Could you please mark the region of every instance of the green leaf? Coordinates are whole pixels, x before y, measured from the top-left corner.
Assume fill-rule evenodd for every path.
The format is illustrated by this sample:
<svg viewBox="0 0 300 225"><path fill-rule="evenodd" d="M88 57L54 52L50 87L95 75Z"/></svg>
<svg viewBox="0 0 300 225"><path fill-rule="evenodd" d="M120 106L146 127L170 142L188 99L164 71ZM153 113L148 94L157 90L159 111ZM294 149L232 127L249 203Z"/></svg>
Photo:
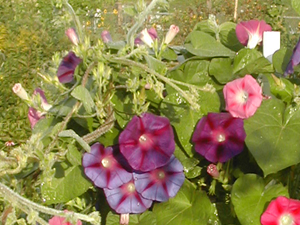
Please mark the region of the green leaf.
<svg viewBox="0 0 300 225"><path fill-rule="evenodd" d="M68 161L74 166L81 165L81 161L82 155L78 149L73 144L69 144L68 147L68 151L66 155Z"/></svg>
<svg viewBox="0 0 300 225"><path fill-rule="evenodd" d="M156 216L158 225L181 225L185 224L194 225L207 225L211 217L213 216L214 208L211 203L205 192L198 190L196 190L190 182L186 180L181 188L175 197L170 199L166 202L160 203L154 203L153 211Z"/></svg>
<svg viewBox="0 0 300 225"><path fill-rule="evenodd" d="M166 64L159 60L158 60L155 58L149 55L145 55L147 56L144 56L149 67L150 68L161 74L165 74L167 70Z"/></svg>
<svg viewBox="0 0 300 225"><path fill-rule="evenodd" d="M64 130L59 133L59 137L71 137L75 139L76 139L77 142L88 152L90 152L90 146L77 134L72 130Z"/></svg>
<svg viewBox="0 0 300 225"><path fill-rule="evenodd" d="M168 47L165 47L167 48L163 51L162 56L162 58L172 61L177 60L177 55L173 49Z"/></svg>
<svg viewBox="0 0 300 225"><path fill-rule="evenodd" d="M71 95L78 100L81 101L87 113L91 113L93 108L95 107L95 104L89 92L86 88L81 85L79 85L72 91Z"/></svg>
<svg viewBox="0 0 300 225"><path fill-rule="evenodd" d="M299 106L295 108L290 107L286 108L284 102L276 99L272 99L268 100L264 100L259 108L256 112L255 115L244 121L244 126L247 136L245 141L248 148L258 164L263 171L265 176L269 174L278 172L280 170L299 163L300 161L300 131L299 127L300 123L300 111Z"/></svg>
<svg viewBox="0 0 300 225"><path fill-rule="evenodd" d="M300 1L296 0L291 0L292 6L295 11L300 15Z"/></svg>
<svg viewBox="0 0 300 225"><path fill-rule="evenodd" d="M231 59L229 58L215 58L213 59L212 59L209 67L209 71L210 75L213 75L219 83L224 84L234 79L235 77L233 74L233 69L231 63Z"/></svg>
<svg viewBox="0 0 300 225"><path fill-rule="evenodd" d="M283 74L285 71L293 52L292 49L289 49L285 47L283 47L279 49L281 50L276 51L273 56L272 59L273 64L276 71L277 72Z"/></svg>
<svg viewBox="0 0 300 225"><path fill-rule="evenodd" d="M82 171L81 166L74 166L67 168L69 169L64 170L60 164L56 164L56 173L54 178L50 181L44 182L41 186L41 190L43 199L44 199L46 204L64 203L77 197L81 195L86 192L88 188L92 187L92 183L85 178Z"/></svg>
<svg viewBox="0 0 300 225"><path fill-rule="evenodd" d="M284 78L279 78L272 74L267 74L264 76L266 76L269 82L270 88L271 93L278 98L281 99L289 104L290 104L294 96L294 85L288 80Z"/></svg>
<svg viewBox="0 0 300 225"><path fill-rule="evenodd" d="M99 138L100 143L104 145L105 146L110 146L118 144L118 138L121 131L118 129L114 127L112 129L107 132Z"/></svg>
<svg viewBox="0 0 300 225"><path fill-rule="evenodd" d="M234 209L239 220L242 225L260 225L260 217L269 202L273 199L279 196L284 196L288 197L288 190L281 184L273 184L271 183L266 186L263 179L255 174L247 174L237 179L232 188L231 197L232 202L234 206Z"/></svg>
<svg viewBox="0 0 300 225"><path fill-rule="evenodd" d="M267 72L273 72L274 70L272 65L267 59L263 57L261 53L255 49L251 49L245 48L241 50L240 50L237 55L234 59L233 69L233 73L236 74L242 75L249 74L255 74Z"/></svg>
<svg viewBox="0 0 300 225"><path fill-rule="evenodd" d="M223 57L232 57L236 54L234 52L227 48L210 35L201 31L192 31L187 37L184 45L187 50L188 51L193 54L202 58Z"/></svg>
<svg viewBox="0 0 300 225"><path fill-rule="evenodd" d="M155 225L157 224L155 214L149 211L147 211L141 214L130 214L129 221L129 225ZM118 214L114 214L111 212L109 212L106 219L106 225L120 225L120 215Z"/></svg>
<svg viewBox="0 0 300 225"><path fill-rule="evenodd" d="M238 41L235 30L236 28L236 24L232 22L225 22L219 26L219 33L220 39L222 44L234 51L237 51L245 47Z"/></svg>

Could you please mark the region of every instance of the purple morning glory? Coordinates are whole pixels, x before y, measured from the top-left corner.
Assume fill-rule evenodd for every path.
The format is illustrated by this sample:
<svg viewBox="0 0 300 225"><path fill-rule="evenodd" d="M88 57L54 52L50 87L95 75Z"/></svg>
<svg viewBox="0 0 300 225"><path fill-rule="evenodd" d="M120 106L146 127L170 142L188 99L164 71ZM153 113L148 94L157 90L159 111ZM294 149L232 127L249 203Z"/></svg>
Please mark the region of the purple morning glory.
<svg viewBox="0 0 300 225"><path fill-rule="evenodd" d="M127 160L129 164L134 170L146 172L157 168L165 165L169 160L175 149L175 144L173 131L169 121L167 118L158 116L148 113L144 113L139 117L135 115L122 132L119 137L119 143L120 151Z"/></svg>
<svg viewBox="0 0 300 225"><path fill-rule="evenodd" d="M284 76L288 76L288 75L293 73L294 71L294 67L298 65L300 62L300 39L299 39L294 49L293 48L293 53L290 60L284 73Z"/></svg>
<svg viewBox="0 0 300 225"><path fill-rule="evenodd" d="M74 77L74 72L79 63L83 60L76 56L74 52L70 51L67 56L64 57L60 64L58 68L57 75L58 78L60 83L68 83L72 81Z"/></svg>
<svg viewBox="0 0 300 225"><path fill-rule="evenodd" d="M244 148L244 142L246 135L243 125L243 120L239 118L234 118L228 113L210 113L206 116L202 117L197 125L192 138L192 142L195 143L195 150L209 161L214 163L217 162L225 162L242 152Z"/></svg>
<svg viewBox="0 0 300 225"><path fill-rule="evenodd" d="M137 191L145 198L157 201L166 201L170 198L175 196L184 182L185 178L183 171L183 167L179 160L172 156L169 162L164 166L156 169L149 172L140 174L134 173L134 181Z"/></svg>
<svg viewBox="0 0 300 225"><path fill-rule="evenodd" d="M134 183L132 179L131 181L127 183L122 185L121 187L113 189L104 188L104 192L108 203L112 209L114 209L117 213L121 214L130 213L141 213L150 208L152 204L152 200L146 199L141 196L136 190L135 184Z"/></svg>
<svg viewBox="0 0 300 225"><path fill-rule="evenodd" d="M102 188L107 188L111 189L116 188L120 186L125 183L129 182L132 178L132 173L127 171L120 165L118 161L118 156L113 155L113 148L111 147L104 148L104 146L99 143L95 143L95 144L91 146L91 153L84 153L83 157L82 162L86 176L94 182L95 186Z"/></svg>

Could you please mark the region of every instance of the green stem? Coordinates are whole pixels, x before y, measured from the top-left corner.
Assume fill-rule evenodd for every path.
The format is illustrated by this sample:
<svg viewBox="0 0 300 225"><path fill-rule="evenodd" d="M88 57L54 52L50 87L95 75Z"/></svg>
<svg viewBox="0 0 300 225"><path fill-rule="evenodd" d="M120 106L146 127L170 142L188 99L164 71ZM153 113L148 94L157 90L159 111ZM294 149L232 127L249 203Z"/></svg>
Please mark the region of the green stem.
<svg viewBox="0 0 300 225"><path fill-rule="evenodd" d="M64 3L68 9L73 18L74 21L77 29L78 35L81 41L83 41L83 37L82 26L79 19L76 14L73 8L68 2L68 0L66 0Z"/></svg>
<svg viewBox="0 0 300 225"><path fill-rule="evenodd" d="M162 75L151 69L145 65L138 62L133 61L128 59L120 58L109 58L108 60L115 63L120 63L124 64L128 66L135 66L140 68L147 72L156 76L157 78L166 83L177 91L180 95L186 99L186 100L193 108L198 109L199 109L200 106L195 102L187 95L185 91L184 91L173 82L175 80L173 80ZM186 84L180 82L181 85Z"/></svg>
<svg viewBox="0 0 300 225"><path fill-rule="evenodd" d="M97 224L96 223L95 219L92 218L87 215L81 214L82 213L66 212L62 211L43 206L34 202L31 201L21 196L2 183L0 181L0 195L10 202L11 204L16 206L21 209L25 211L24 212L28 213L31 211L26 210L26 208L37 211L43 213L55 216L66 217L70 215L74 216L77 219L89 222L93 224ZM45 223L41 222L41 224L43 224L47 225L49 224L45 222Z"/></svg>
<svg viewBox="0 0 300 225"><path fill-rule="evenodd" d="M130 29L128 32L126 39L127 43L133 48L134 44L134 40L133 36L142 25L150 12L151 12L156 5L159 0L152 0L150 4L148 6L144 11L140 13L136 21L137 21Z"/></svg>

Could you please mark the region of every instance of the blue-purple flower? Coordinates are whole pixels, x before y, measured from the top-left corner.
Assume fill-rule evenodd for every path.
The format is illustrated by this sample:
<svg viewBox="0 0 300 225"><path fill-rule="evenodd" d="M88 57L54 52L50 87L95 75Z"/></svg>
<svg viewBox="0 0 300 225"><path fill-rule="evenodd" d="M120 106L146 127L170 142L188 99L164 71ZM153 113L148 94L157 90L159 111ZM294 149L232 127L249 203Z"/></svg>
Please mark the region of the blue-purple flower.
<svg viewBox="0 0 300 225"><path fill-rule="evenodd" d="M293 73L294 71L294 67L298 65L300 62L300 39L299 39L294 49L293 48L293 53L288 64L284 73L284 76L286 76Z"/></svg>
<svg viewBox="0 0 300 225"><path fill-rule="evenodd" d="M132 213L141 213L150 208L152 204L152 200L146 199L141 196L137 191L134 183L133 180L132 180L127 183L117 188L113 189L104 188L104 192L108 203L112 209L114 209L117 213L121 214Z"/></svg>
<svg viewBox="0 0 300 225"><path fill-rule="evenodd" d="M223 163L242 152L244 148L244 142L246 135L243 124L243 120L239 118L234 118L228 113L208 113L208 115L201 118L201 119L197 125L192 138L192 142L195 143L195 150L209 161L214 163L219 162Z"/></svg>
<svg viewBox="0 0 300 225"><path fill-rule="evenodd" d="M167 118L158 116L148 113L144 113L139 117L135 115L122 132L119 137L119 143L120 151L127 160L129 164L134 170L146 172L157 168L165 165L169 160L175 149L175 144L173 131L169 121Z"/></svg>
<svg viewBox="0 0 300 225"><path fill-rule="evenodd" d="M185 178L183 171L183 167L179 160L172 156L169 162L164 166L145 173L134 173L134 183L137 191L145 198L157 201L166 201L170 198L175 196L184 182Z"/></svg>
<svg viewBox="0 0 300 225"><path fill-rule="evenodd" d="M81 63L81 61L83 60L76 56L74 52L70 51L67 56L64 57L60 64L58 68L57 75L58 78L60 83L68 83L74 80L74 72L77 66Z"/></svg>
<svg viewBox="0 0 300 225"><path fill-rule="evenodd" d="M113 147L104 148L104 146L99 143L95 143L95 144L91 146L91 152L83 154L82 164L84 168L84 171L87 177L94 182L95 186L102 188L107 188L111 189L116 188L120 186L125 183L129 182L132 178L132 173L126 171L123 167L119 162L118 155L112 151L114 151Z"/></svg>

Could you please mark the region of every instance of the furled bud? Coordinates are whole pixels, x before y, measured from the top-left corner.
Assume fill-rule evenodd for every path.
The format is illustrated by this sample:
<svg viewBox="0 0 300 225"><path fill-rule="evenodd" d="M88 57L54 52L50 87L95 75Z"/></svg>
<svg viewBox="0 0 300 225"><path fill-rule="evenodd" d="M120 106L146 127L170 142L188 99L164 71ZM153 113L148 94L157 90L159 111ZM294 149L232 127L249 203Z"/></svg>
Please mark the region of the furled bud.
<svg viewBox="0 0 300 225"><path fill-rule="evenodd" d="M22 86L20 83L16 83L13 87L12 89L14 93L22 99L25 100L29 100L29 99L28 95L26 91Z"/></svg>
<svg viewBox="0 0 300 225"><path fill-rule="evenodd" d="M168 45L171 41L172 41L179 31L179 27L175 25L171 25L168 32L167 32L164 43Z"/></svg>

